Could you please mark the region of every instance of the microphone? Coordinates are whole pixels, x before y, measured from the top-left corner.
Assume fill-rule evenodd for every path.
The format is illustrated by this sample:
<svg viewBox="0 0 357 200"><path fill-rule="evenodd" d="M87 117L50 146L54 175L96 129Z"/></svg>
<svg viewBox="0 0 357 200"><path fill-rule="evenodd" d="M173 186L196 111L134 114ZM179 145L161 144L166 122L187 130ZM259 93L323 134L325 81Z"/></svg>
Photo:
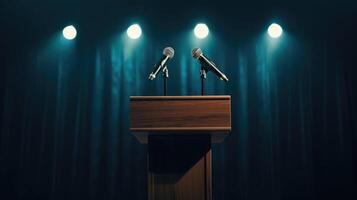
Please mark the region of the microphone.
<svg viewBox="0 0 357 200"><path fill-rule="evenodd" d="M209 70L211 71L219 77L220 79L225 81L228 82L228 79L225 74L222 73L217 67L214 63L204 56L201 49L199 48L194 48L192 51L192 55L194 58L199 60L201 64L207 68L207 70Z"/></svg>
<svg viewBox="0 0 357 200"><path fill-rule="evenodd" d="M156 77L157 73L163 69L167 61L173 57L174 55L174 49L171 47L165 47L163 51L163 55L159 62L155 67L155 68L150 74L148 78L150 80L154 80Z"/></svg>

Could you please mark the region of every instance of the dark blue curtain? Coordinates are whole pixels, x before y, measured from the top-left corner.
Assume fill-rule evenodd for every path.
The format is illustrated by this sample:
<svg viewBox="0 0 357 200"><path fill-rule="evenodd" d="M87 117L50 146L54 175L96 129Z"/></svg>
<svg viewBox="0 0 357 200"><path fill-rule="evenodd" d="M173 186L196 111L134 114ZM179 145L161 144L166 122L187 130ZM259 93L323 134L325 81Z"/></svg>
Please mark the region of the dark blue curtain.
<svg viewBox="0 0 357 200"><path fill-rule="evenodd" d="M167 43L145 35L138 41L131 41L121 34L96 43L86 44L85 39L69 42L64 41L58 36L25 53L21 60L4 64L8 66L2 75L1 101L0 174L1 199L147 199L146 146L138 142L129 131L129 95L162 95L162 80L148 81L147 77L159 57L163 48L168 44L176 48L175 57L170 63L169 95L200 95L199 63L190 56L191 48L198 46L227 74L231 81L225 84L210 73L207 80L207 94L232 94L232 132L222 144L213 144L213 199L275 199L357 199L356 188L356 144L356 93L353 55L335 48L343 39L330 41L327 36L318 40L304 38L287 33L280 40L272 41L263 34L242 43L222 38L213 32L206 42L193 41L190 35L177 35Z"/></svg>

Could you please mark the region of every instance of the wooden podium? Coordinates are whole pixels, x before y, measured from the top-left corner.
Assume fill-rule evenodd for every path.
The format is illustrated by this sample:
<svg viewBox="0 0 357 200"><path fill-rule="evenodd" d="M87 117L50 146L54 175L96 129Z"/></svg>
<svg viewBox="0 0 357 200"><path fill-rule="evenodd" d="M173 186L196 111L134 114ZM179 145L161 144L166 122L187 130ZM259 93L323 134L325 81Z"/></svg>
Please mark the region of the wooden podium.
<svg viewBox="0 0 357 200"><path fill-rule="evenodd" d="M148 143L148 200L212 200L212 189L211 142L215 143L223 141L225 136L231 131L231 96L130 96L131 120L131 125L130 129L137 139L142 143Z"/></svg>

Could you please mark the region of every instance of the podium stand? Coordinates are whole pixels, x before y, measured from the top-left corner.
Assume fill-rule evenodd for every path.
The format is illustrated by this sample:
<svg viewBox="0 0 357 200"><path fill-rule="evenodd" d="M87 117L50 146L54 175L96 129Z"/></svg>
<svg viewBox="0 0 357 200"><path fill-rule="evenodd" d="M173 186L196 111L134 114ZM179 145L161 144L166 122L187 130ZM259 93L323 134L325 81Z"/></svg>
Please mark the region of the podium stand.
<svg viewBox="0 0 357 200"><path fill-rule="evenodd" d="M148 200L212 200L212 164L211 143L217 143L223 141L225 136L231 131L231 96L130 96L131 120L131 125L130 130L141 143L148 143Z"/></svg>

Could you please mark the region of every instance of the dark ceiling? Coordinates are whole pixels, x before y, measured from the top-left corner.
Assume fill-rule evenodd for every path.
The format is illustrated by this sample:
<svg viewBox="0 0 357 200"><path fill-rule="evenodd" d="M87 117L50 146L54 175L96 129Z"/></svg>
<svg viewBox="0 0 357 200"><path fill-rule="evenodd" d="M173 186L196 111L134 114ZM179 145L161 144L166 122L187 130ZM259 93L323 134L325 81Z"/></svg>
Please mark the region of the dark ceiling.
<svg viewBox="0 0 357 200"><path fill-rule="evenodd" d="M331 26L333 32L337 23L339 27L350 27L352 23L356 23L357 9L355 1L338 1L334 2L320 1L278 1L274 0L270 1L189 1L117 1L109 0L95 1L91 0L85 1L54 0L48 1L43 0L31 1L18 1L2 0L0 13L2 28L1 33L4 40L19 40L26 43L35 44L44 37L56 31L69 23L73 23L80 27L82 33L87 34L90 38L103 37L110 32L116 31L125 28L133 20L139 20L145 24L145 29L152 34L176 32L182 29L189 28L197 20L207 20L213 28L227 34L227 36L236 36L237 32L242 36L250 34L262 29L272 20L279 20L284 24L284 28L292 30L303 29L309 34L317 33Z"/></svg>

